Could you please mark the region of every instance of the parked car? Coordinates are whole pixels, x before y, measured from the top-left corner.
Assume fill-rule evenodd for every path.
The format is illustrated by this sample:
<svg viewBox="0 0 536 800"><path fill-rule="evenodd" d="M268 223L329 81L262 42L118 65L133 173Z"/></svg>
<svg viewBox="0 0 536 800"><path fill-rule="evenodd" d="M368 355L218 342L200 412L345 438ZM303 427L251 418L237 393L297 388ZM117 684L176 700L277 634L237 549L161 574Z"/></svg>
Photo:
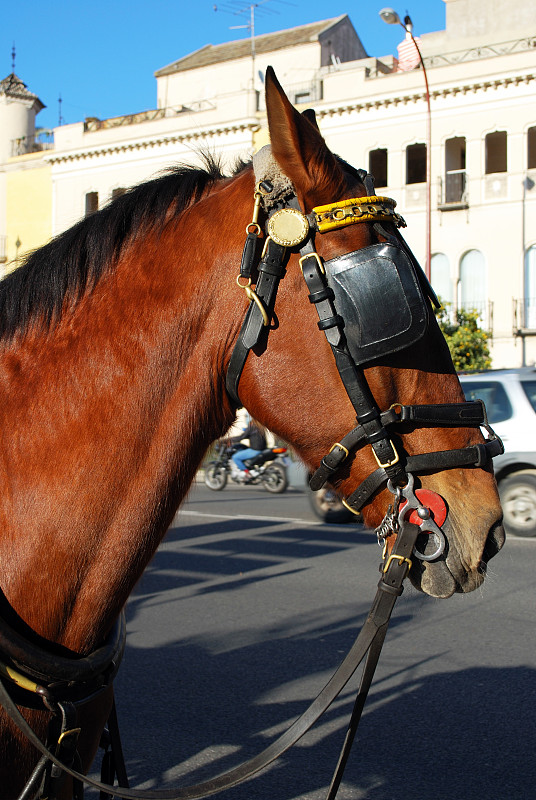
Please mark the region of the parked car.
<svg viewBox="0 0 536 800"><path fill-rule="evenodd" d="M507 533L522 536L536 536L536 368L521 368L505 370L493 370L489 372L459 376L467 400L482 399L485 403L490 423L504 443L505 453L494 459L494 467L504 514L504 525Z"/></svg>

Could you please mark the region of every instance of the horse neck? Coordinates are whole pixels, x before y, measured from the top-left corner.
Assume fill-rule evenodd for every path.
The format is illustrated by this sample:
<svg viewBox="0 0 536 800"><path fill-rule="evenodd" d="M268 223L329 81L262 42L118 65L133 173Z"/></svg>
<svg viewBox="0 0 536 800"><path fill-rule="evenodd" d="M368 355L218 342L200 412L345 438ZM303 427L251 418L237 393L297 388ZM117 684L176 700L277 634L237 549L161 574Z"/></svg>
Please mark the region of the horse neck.
<svg viewBox="0 0 536 800"><path fill-rule="evenodd" d="M234 415L223 395L222 348L237 331L228 329L227 319L240 321L240 313L223 314L227 303L236 303L236 293L231 287L228 299L217 279L208 279L209 262L199 256L211 249L203 239L204 227L191 212L185 220L131 248L112 271L46 336L29 336L10 353L28 377L11 406L4 404L3 430L17 428L24 446L8 454L5 473L25 476L31 504L13 495L4 547L2 586L8 599L20 616L39 633L77 650L91 647L115 617L157 547L193 477L207 446L227 429ZM179 249L187 229L196 245L193 250Z"/></svg>

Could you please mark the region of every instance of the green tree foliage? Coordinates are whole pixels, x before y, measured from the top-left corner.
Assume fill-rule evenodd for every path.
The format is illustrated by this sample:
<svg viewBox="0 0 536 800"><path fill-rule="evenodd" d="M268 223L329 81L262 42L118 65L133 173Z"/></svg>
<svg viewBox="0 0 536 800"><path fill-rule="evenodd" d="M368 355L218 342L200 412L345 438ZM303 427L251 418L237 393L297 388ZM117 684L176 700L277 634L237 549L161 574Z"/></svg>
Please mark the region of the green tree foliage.
<svg viewBox="0 0 536 800"><path fill-rule="evenodd" d="M489 345L490 334L479 326L479 312L461 309L457 311L454 323L448 310L444 305L435 312L440 328L444 335L448 345L455 368L457 372L476 372L491 368L491 361Z"/></svg>

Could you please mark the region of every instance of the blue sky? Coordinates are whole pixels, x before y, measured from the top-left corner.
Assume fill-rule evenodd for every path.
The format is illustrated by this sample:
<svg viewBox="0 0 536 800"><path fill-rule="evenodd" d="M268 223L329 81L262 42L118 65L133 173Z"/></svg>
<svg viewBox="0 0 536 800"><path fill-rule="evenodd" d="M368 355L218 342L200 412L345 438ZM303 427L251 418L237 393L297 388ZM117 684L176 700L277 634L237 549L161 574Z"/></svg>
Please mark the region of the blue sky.
<svg viewBox="0 0 536 800"><path fill-rule="evenodd" d="M11 72L11 51L14 43L16 50L15 72L48 107L37 116L37 124L45 128L58 125L59 111L58 96L62 96L62 116L65 123L77 122L88 116L103 118L156 108L156 82L153 71L209 43L216 44L250 36L248 29L230 30L231 26L249 24L249 0L194 0L190 1L92 0L88 3L80 0L24 0L19 3L0 0L0 80ZM383 23L378 14L387 1L323 2L319 0L258 0L255 18L255 32L259 35L348 13L369 55L396 54L396 46L403 36L402 27ZM402 18L409 11L416 35L445 28L445 5L443 0L412 0L410 5L393 6Z"/></svg>

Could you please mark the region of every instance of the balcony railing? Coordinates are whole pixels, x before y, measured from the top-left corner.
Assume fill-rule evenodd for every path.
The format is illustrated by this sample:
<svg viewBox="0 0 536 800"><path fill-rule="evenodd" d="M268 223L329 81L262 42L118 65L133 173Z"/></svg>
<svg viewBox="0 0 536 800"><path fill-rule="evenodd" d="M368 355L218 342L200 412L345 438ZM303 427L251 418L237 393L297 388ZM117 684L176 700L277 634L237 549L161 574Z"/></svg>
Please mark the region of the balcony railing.
<svg viewBox="0 0 536 800"><path fill-rule="evenodd" d="M528 333L531 335L536 335L536 298L528 298L514 299L513 304L513 331L514 335L522 335Z"/></svg>
<svg viewBox="0 0 536 800"><path fill-rule="evenodd" d="M464 209L469 207L467 186L467 175L466 171L462 169L446 171L445 176L438 179L439 189L438 208L444 211L451 210Z"/></svg>
<svg viewBox="0 0 536 800"><path fill-rule="evenodd" d="M478 315L478 320L479 324L484 330L493 335L494 319L494 305L492 300L482 301L460 300L458 307L468 312L476 312Z"/></svg>
<svg viewBox="0 0 536 800"><path fill-rule="evenodd" d="M53 131L44 130L30 136L25 136L11 140L11 157L18 156L54 149L54 144Z"/></svg>

